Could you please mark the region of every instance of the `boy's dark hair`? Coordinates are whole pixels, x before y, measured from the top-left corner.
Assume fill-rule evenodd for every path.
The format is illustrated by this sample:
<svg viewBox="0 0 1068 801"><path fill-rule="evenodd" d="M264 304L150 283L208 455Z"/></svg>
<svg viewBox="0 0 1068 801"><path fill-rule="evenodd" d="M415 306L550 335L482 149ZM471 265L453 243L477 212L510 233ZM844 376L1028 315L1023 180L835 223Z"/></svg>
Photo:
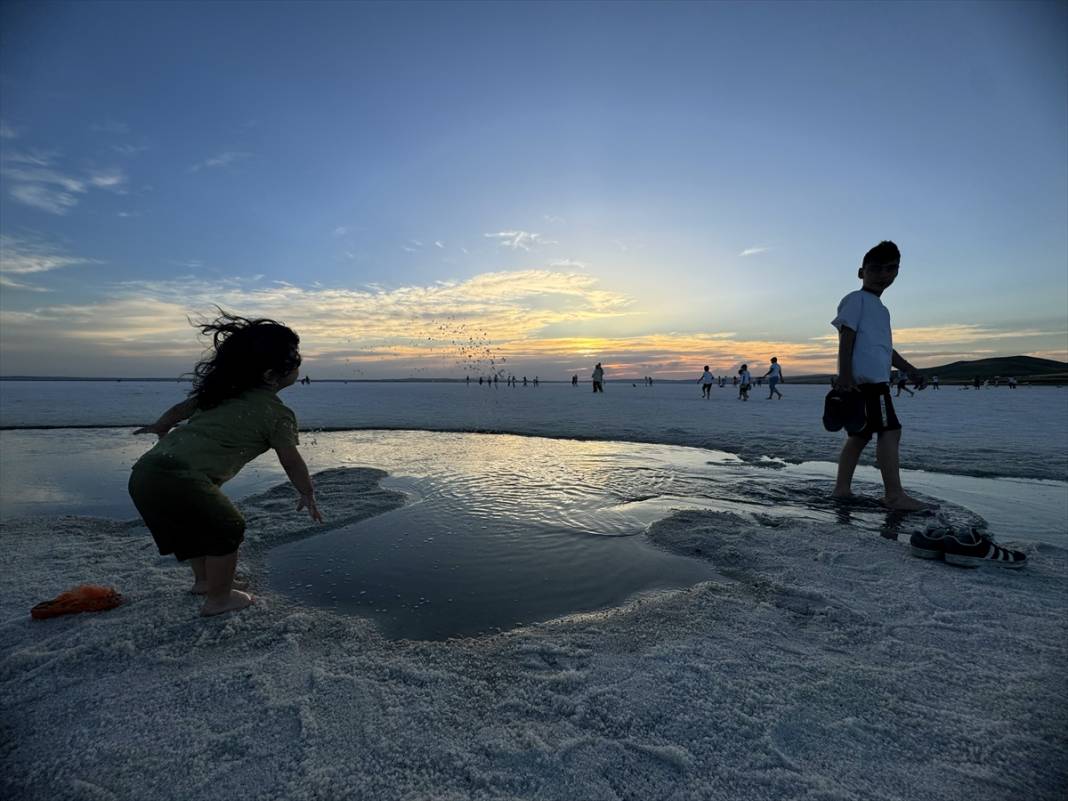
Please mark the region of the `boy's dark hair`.
<svg viewBox="0 0 1068 801"><path fill-rule="evenodd" d="M895 243L889 240L885 240L869 250L865 255L862 262L862 267L872 264L882 265L896 261L900 261L901 255L899 250Z"/></svg>
<svg viewBox="0 0 1068 801"><path fill-rule="evenodd" d="M189 394L196 399L198 409L209 409L254 387L262 386L265 372L272 371L281 376L287 374L300 365L302 358L295 352L301 339L293 330L271 319L249 319L228 313L216 306L220 316L210 322L193 323L205 335L212 335L213 352L207 357L198 362L194 369L193 388Z"/></svg>

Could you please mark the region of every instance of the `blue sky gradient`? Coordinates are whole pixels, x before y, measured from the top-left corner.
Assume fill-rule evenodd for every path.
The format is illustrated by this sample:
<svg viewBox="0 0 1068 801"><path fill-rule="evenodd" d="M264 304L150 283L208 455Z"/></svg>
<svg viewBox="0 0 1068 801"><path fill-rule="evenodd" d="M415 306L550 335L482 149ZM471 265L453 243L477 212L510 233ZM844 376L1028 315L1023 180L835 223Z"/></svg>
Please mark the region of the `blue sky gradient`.
<svg viewBox="0 0 1068 801"><path fill-rule="evenodd" d="M1068 359L1068 7L1063 3L389 3L11 3L0 9L0 131L2 148L0 374L173 375L188 369L200 349L185 316L206 314L214 301L241 313L282 317L302 334L309 372L320 377L456 376L496 367L557 378L604 360L619 374L683 377L708 362L724 373L742 360L760 366L776 353L795 373L833 370L833 316L866 248L886 237L903 249L902 274L886 296L901 346L919 365L1019 352Z"/></svg>

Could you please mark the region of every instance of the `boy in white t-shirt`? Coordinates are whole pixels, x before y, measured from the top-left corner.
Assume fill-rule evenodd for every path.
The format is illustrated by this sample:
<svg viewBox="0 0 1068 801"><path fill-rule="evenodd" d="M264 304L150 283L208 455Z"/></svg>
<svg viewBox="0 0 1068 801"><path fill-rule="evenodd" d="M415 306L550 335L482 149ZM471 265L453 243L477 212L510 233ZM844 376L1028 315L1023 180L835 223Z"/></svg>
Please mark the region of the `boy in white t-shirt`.
<svg viewBox="0 0 1068 801"><path fill-rule="evenodd" d="M890 396L889 385L891 366L906 372L915 383L921 379L918 370L893 349L890 316L879 297L897 278L900 262L900 251L893 242L883 241L865 254L858 276L863 282L862 289L849 293L839 303L837 316L831 323L839 330L838 380L836 385L840 390L859 392L864 402L866 424L862 430L848 436L840 454L834 497L850 497L852 478L861 454L873 434L878 436L876 457L884 483L884 505L894 510L911 511L927 508L924 504L906 494L900 482L899 453L901 426L896 416Z"/></svg>

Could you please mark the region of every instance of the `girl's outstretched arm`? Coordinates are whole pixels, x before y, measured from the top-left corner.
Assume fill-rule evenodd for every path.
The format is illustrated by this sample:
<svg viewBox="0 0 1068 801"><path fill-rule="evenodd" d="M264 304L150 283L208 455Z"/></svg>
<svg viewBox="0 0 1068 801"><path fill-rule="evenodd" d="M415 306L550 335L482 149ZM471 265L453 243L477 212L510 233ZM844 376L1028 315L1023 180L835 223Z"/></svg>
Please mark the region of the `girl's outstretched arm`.
<svg viewBox="0 0 1068 801"><path fill-rule="evenodd" d="M322 522L322 516L318 509L314 494L314 490L306 464L295 446L275 448L280 463L300 496L297 507L298 511L306 507L312 519L317 522Z"/></svg>
<svg viewBox="0 0 1068 801"><path fill-rule="evenodd" d="M154 423L135 430L133 434L155 433L161 438L167 434L176 424L190 417L197 409L196 398L188 398L188 399L171 407Z"/></svg>

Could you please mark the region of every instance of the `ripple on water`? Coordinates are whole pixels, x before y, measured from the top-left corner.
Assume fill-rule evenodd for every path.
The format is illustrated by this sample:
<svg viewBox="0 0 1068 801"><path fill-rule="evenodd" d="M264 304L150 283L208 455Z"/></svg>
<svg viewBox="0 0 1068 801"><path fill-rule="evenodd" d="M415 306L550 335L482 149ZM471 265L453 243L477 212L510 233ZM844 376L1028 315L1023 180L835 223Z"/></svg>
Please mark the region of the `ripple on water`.
<svg viewBox="0 0 1068 801"><path fill-rule="evenodd" d="M888 516L874 500L843 505L828 499L826 480L789 476L745 463L729 455L672 446L543 439L500 435L362 432L351 436L357 461L390 471L385 487L406 491L411 501L403 508L312 538L274 548L269 557L270 585L304 603L333 608L374 618L387 636L429 639L475 635L618 605L642 592L680 588L719 576L714 562L671 553L654 546L645 534L650 525L680 509L708 509L727 512L767 525L799 519L851 524L894 538L902 525L888 532ZM958 522L984 523L960 510ZM914 517L904 529L931 521Z"/></svg>

